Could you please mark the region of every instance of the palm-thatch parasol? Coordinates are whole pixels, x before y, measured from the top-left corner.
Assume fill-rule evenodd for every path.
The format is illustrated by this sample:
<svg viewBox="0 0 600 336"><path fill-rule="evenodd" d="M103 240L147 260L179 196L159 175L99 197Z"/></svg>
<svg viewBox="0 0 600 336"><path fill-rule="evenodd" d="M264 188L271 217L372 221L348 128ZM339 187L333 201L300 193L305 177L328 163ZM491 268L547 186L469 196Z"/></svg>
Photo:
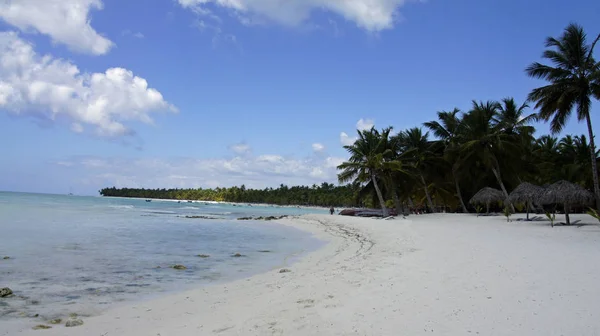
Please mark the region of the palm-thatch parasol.
<svg viewBox="0 0 600 336"><path fill-rule="evenodd" d="M543 192L545 188L526 182L524 182L512 191L508 198L511 203L524 203L526 206L526 219L529 220L529 210L531 206L540 196Z"/></svg>
<svg viewBox="0 0 600 336"><path fill-rule="evenodd" d="M485 187L479 191L473 196L469 202L471 204L486 204L486 213L490 214L489 213L489 206L491 202L496 202L504 200L504 194L499 190L489 187Z"/></svg>
<svg viewBox="0 0 600 336"><path fill-rule="evenodd" d="M578 185L567 181L561 180L547 187L539 197L538 202L541 204L563 204L566 218L566 225L570 225L569 210L572 205L586 205L592 203L594 200L594 194L590 192Z"/></svg>

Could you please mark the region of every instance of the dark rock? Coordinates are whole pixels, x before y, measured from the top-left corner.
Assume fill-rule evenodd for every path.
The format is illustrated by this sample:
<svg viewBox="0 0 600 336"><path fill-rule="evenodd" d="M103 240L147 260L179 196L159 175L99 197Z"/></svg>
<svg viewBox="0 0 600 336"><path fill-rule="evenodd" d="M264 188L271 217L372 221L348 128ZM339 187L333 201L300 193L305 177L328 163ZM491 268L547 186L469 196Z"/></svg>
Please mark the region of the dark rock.
<svg viewBox="0 0 600 336"><path fill-rule="evenodd" d="M201 254L197 255L197 257L202 258L209 258L210 256L211 255L204 254Z"/></svg>
<svg viewBox="0 0 600 336"><path fill-rule="evenodd" d="M238 220L253 220L253 218L251 217L242 217L238 218Z"/></svg>
<svg viewBox="0 0 600 336"><path fill-rule="evenodd" d="M281 273L288 273L292 271L288 269L287 269L282 269L278 272Z"/></svg>
<svg viewBox="0 0 600 336"><path fill-rule="evenodd" d="M13 291L10 288L6 287L4 288L0 288L0 297L7 297L13 295Z"/></svg>
<svg viewBox="0 0 600 336"><path fill-rule="evenodd" d="M268 250L260 250L257 252L264 253L269 253L273 251Z"/></svg>
<svg viewBox="0 0 600 336"><path fill-rule="evenodd" d="M48 321L49 324L55 324L53 325L60 324L62 323L62 319L58 318L57 319L53 319Z"/></svg>
<svg viewBox="0 0 600 336"><path fill-rule="evenodd" d="M11 258L9 256L5 256L4 258L3 256L3 260L7 260Z"/></svg>
<svg viewBox="0 0 600 336"><path fill-rule="evenodd" d="M34 330L42 330L49 329L53 328L51 326L43 325L37 325L32 328Z"/></svg>
<svg viewBox="0 0 600 336"><path fill-rule="evenodd" d="M178 264L174 265L170 267L177 270L186 270L187 268L186 266Z"/></svg>
<svg viewBox="0 0 600 336"><path fill-rule="evenodd" d="M66 322L65 327L75 327L83 325L84 323L81 319L73 318Z"/></svg>
<svg viewBox="0 0 600 336"><path fill-rule="evenodd" d="M236 253L232 255L232 257L236 257L237 258L246 256L239 253Z"/></svg>

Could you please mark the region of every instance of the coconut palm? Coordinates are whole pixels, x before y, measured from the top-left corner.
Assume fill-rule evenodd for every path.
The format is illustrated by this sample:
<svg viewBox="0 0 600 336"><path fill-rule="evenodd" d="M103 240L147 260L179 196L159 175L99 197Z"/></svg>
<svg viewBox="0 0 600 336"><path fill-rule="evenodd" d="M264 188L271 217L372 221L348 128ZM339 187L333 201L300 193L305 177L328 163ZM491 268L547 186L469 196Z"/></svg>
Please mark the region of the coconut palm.
<svg viewBox="0 0 600 336"><path fill-rule="evenodd" d="M473 106L471 111L464 116L461 125L460 139L461 143L461 159L464 164L472 164L476 163L481 164L492 172L497 181L500 186L506 200L509 196L502 178L499 156L508 161L511 160L519 161L521 149L518 139L514 134L508 134L502 131L502 126L495 121L497 117L500 107L499 103L494 101L480 102L473 101ZM511 202L507 202L512 212L515 212L514 207Z"/></svg>
<svg viewBox="0 0 600 336"><path fill-rule="evenodd" d="M353 180L363 183L370 183L374 189L378 199L382 208L382 213L385 218L389 215L382 192L379 184L383 179L387 171L395 170L400 168L398 162L390 160L394 152L390 148L389 133L391 132L391 128L384 129L380 132L373 127L369 130L358 131L358 138L353 145L343 146L350 153L350 158L345 162L336 167L341 171L338 175L339 182L342 183Z"/></svg>
<svg viewBox="0 0 600 336"><path fill-rule="evenodd" d="M510 134L518 134L528 138L533 135L535 128L529 125L532 122L537 121L538 117L536 113L525 115L525 110L530 107L525 103L519 106L517 104L513 98L505 98L500 103L498 107L498 112L494 119L503 132ZM525 139L529 140L530 138Z"/></svg>
<svg viewBox="0 0 600 336"><path fill-rule="evenodd" d="M468 213L462 197L458 176L459 168L459 162L457 158L458 138L458 133L460 129L461 119L459 115L461 112L457 107L454 110L449 112L445 111L438 112L437 115L439 121L433 121L425 122L424 126L431 130L435 136L441 140L444 146L444 154L445 158L452 166L452 175L456 191L456 195L464 212Z"/></svg>
<svg viewBox="0 0 600 336"><path fill-rule="evenodd" d="M575 109L579 121L586 121L590 140L590 153L593 184L596 201L596 206L600 211L600 189L595 152L594 137L590 114L592 98L600 99L600 63L595 60L593 56L594 47L600 38L600 34L591 44L587 44L587 36L582 27L576 24L569 24L559 38L550 37L546 39L546 48L542 57L552 62L552 66L535 62L526 69L527 74L532 77L546 80L550 84L532 90L528 97L539 111L539 117L547 121L551 120L551 132L558 133L563 129L573 110Z"/></svg>
<svg viewBox="0 0 600 336"><path fill-rule="evenodd" d="M427 174L435 171L440 162L441 158L437 156L433 147L434 143L429 140L429 132L423 133L421 128L416 127L401 132L394 138L397 148L405 160L414 170L414 174L421 183L426 197L428 207L431 211L435 211L435 209L426 179Z"/></svg>

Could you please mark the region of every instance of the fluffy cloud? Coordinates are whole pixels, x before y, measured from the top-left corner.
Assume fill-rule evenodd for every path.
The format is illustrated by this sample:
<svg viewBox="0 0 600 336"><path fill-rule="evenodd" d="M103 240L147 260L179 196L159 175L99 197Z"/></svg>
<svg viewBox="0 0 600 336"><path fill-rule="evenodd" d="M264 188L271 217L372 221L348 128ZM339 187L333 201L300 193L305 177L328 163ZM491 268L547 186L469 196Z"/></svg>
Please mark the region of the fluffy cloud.
<svg viewBox="0 0 600 336"><path fill-rule="evenodd" d="M89 14L92 9L103 9L102 0L0 0L0 19L11 25L16 27L25 32L36 31L51 37L54 42L65 44L73 50L98 55L107 53L113 45L111 41L97 33L91 25Z"/></svg>
<svg viewBox="0 0 600 336"><path fill-rule="evenodd" d="M312 143L312 148L314 152L319 153L323 152L325 150L325 146L322 144L318 143L314 143L313 145Z"/></svg>
<svg viewBox="0 0 600 336"><path fill-rule="evenodd" d="M252 24L266 20L289 26L296 26L308 20L313 12L324 10L337 14L354 23L365 30L374 32L392 28L398 15L398 11L408 0L178 0L180 5L193 10L199 14L214 16L213 8L217 7L231 11L243 24Z"/></svg>
<svg viewBox="0 0 600 336"><path fill-rule="evenodd" d="M374 120L370 119L362 119L362 118L357 122L356 127L357 129L362 131L363 130L370 130L375 125Z"/></svg>
<svg viewBox="0 0 600 336"><path fill-rule="evenodd" d="M140 121L146 123L152 123L151 113L162 111L176 111L175 107L166 102L160 92L150 87L145 79L135 76L131 71L121 68L111 68L102 73L81 73L77 66L65 60L36 54L32 45L20 39L15 32L0 32L0 110L5 110L15 115L30 117L45 121L57 121L70 123L72 130L79 133L91 128L100 136L119 136L135 133L123 123L127 121Z"/></svg>
<svg viewBox="0 0 600 336"><path fill-rule="evenodd" d="M298 159L276 155L263 155L248 157L237 157L229 159L194 159L190 158L165 160L159 159L129 159L86 157L73 158L69 160L61 160L54 163L58 167L68 170L71 181L78 180L81 187L93 191L106 186L160 188L176 187L181 188L214 187L218 186L225 187L244 184L249 187L256 188L274 187L280 184L295 185L310 185L317 183L337 181L337 167L344 159L335 157Z"/></svg>
<svg viewBox="0 0 600 336"><path fill-rule="evenodd" d="M343 132L341 132L340 135L340 141L343 147L344 146L349 146L353 145L357 138L355 137L350 137L347 133Z"/></svg>
<svg viewBox="0 0 600 336"><path fill-rule="evenodd" d="M234 145L229 146L229 149L235 153L240 155L249 153L250 152L251 152L251 146L245 143L239 143Z"/></svg>

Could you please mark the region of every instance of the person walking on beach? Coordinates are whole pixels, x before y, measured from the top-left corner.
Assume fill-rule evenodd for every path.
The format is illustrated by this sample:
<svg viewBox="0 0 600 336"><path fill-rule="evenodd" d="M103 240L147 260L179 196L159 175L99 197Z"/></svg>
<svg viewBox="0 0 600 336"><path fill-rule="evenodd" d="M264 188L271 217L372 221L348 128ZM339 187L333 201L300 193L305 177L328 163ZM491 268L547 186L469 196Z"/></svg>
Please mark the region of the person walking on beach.
<svg viewBox="0 0 600 336"><path fill-rule="evenodd" d="M333 215L335 211L334 207L332 206L331 205L329 212L330 210L330 214Z"/></svg>

